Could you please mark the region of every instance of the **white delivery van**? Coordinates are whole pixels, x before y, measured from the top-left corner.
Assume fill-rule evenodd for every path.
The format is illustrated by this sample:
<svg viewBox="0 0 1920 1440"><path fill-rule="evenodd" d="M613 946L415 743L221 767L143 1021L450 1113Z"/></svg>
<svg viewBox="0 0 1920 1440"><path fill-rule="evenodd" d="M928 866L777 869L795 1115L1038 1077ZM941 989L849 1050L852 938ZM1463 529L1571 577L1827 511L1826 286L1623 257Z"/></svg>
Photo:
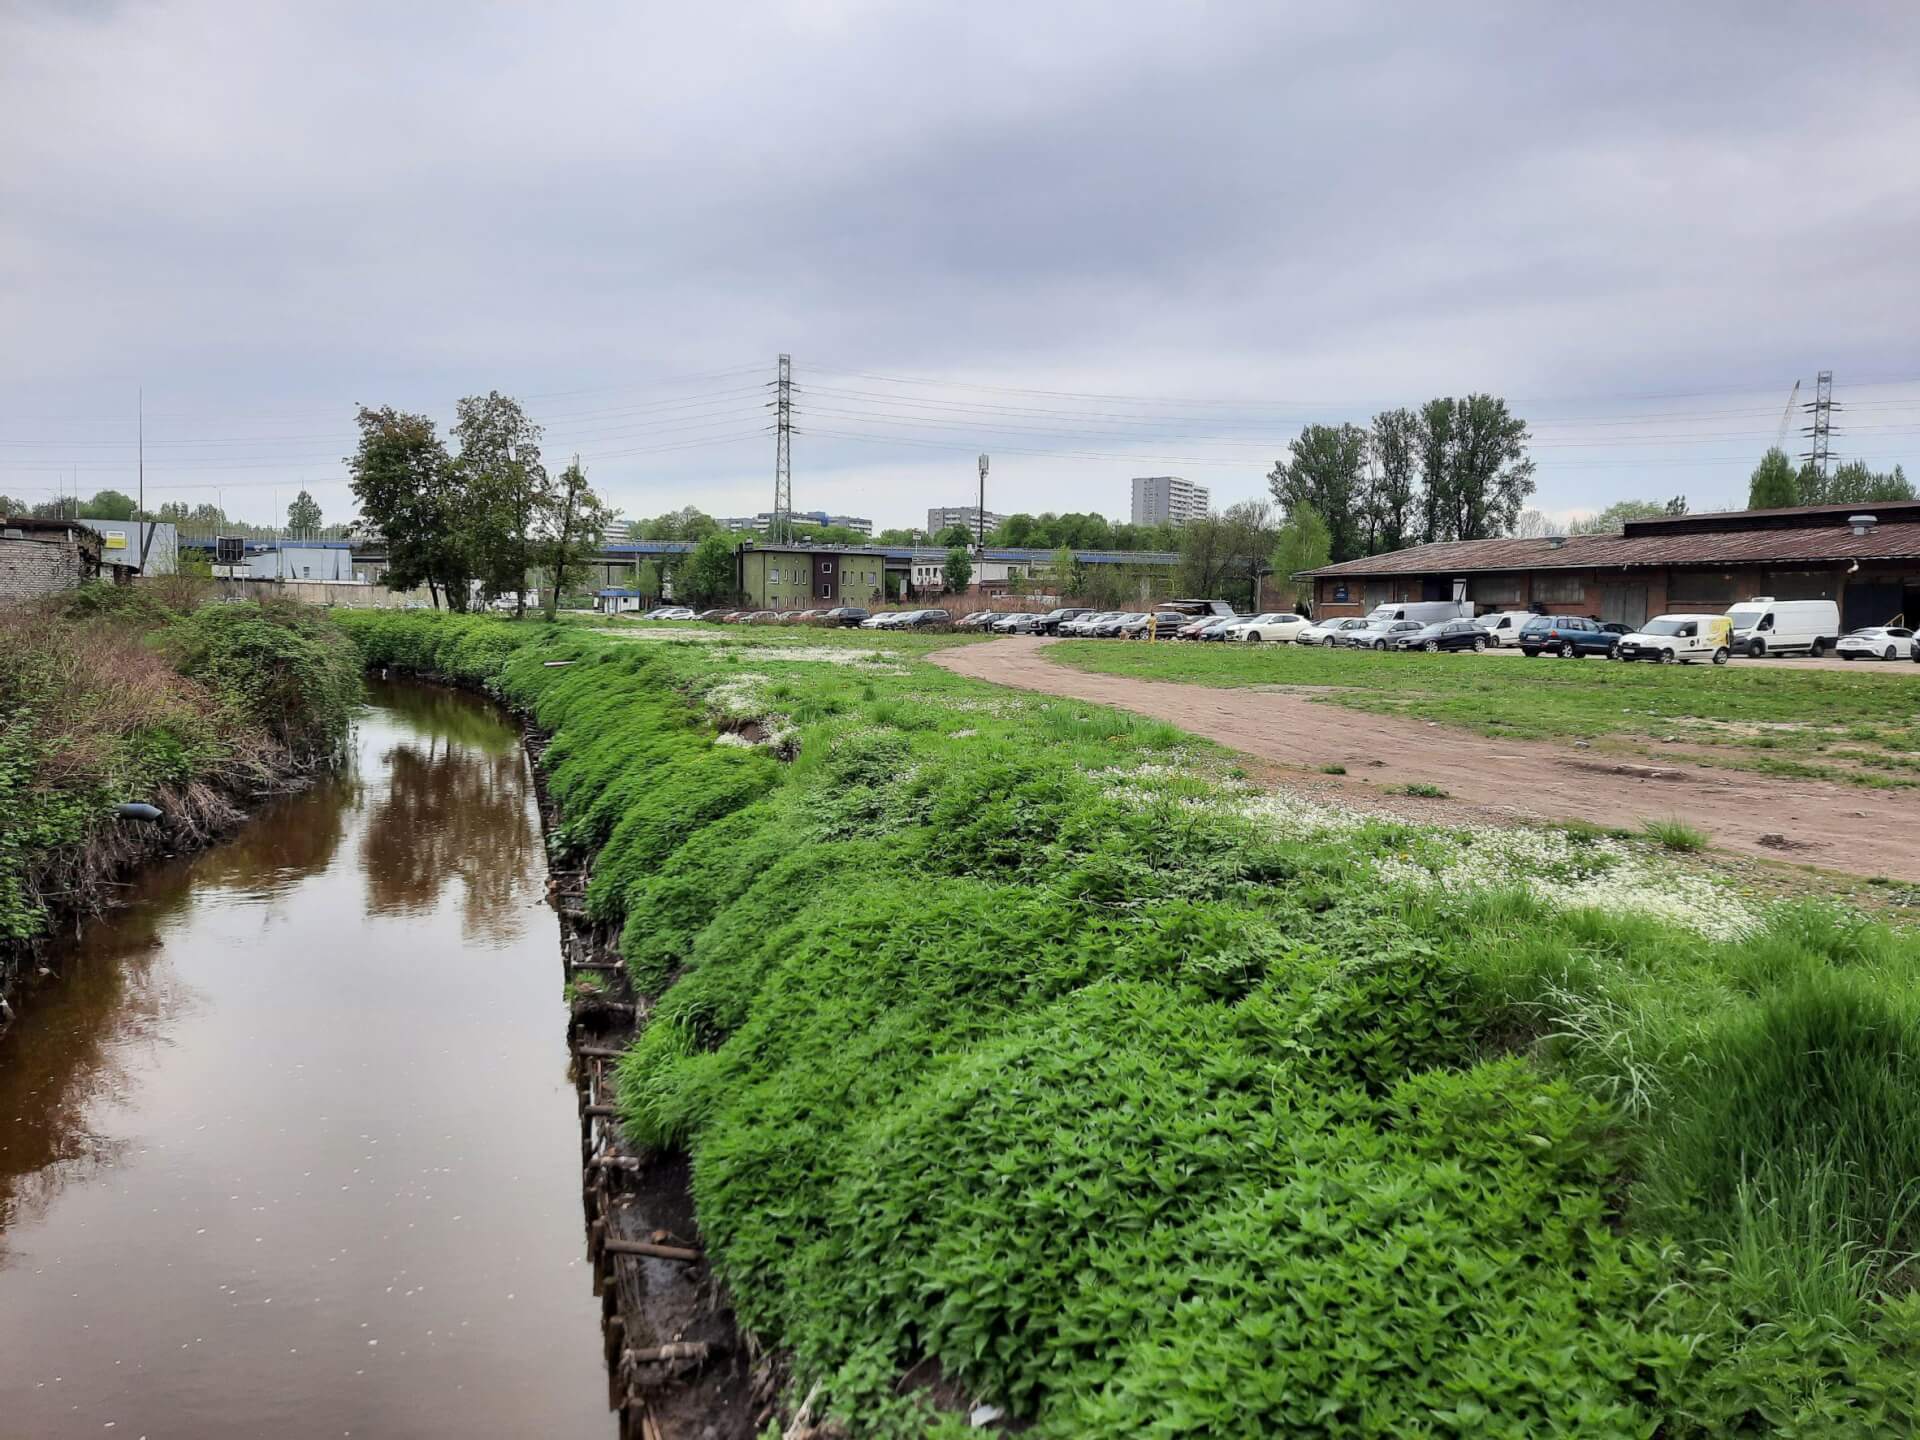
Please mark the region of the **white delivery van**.
<svg viewBox="0 0 1920 1440"><path fill-rule="evenodd" d="M1470 602L1433 601L1429 602L1407 602L1377 606L1365 617L1369 624L1387 621L1412 620L1425 624L1454 619L1472 619L1472 606Z"/></svg>
<svg viewBox="0 0 1920 1440"><path fill-rule="evenodd" d="M1609 657L1624 660L1646 659L1661 663L1686 663L1696 660L1707 660L1716 665L1725 664L1730 656L1731 624L1726 616L1709 614L1671 614L1656 617L1644 623L1641 628L1620 638Z"/></svg>
<svg viewBox="0 0 1920 1440"><path fill-rule="evenodd" d="M1771 597L1755 597L1735 604L1726 613L1733 625L1732 647L1735 653L1757 658L1772 654L1806 653L1818 658L1836 645L1841 632L1838 605L1834 600L1776 600Z"/></svg>
<svg viewBox="0 0 1920 1440"><path fill-rule="evenodd" d="M1535 612L1523 610L1509 610L1486 613L1473 618L1473 624L1484 632L1490 645L1496 647L1517 644L1519 632L1526 623L1535 617Z"/></svg>

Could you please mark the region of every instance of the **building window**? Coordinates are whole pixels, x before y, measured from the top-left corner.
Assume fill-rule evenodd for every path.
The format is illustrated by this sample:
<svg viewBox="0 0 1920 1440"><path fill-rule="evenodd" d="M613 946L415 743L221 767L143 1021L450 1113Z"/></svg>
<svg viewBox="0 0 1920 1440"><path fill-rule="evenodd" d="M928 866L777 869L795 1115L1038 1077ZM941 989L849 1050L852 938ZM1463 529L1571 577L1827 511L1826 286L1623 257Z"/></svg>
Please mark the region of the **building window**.
<svg viewBox="0 0 1920 1440"><path fill-rule="evenodd" d="M831 561L821 561L819 567L822 574L831 574L833 567Z"/></svg>
<svg viewBox="0 0 1920 1440"><path fill-rule="evenodd" d="M1668 589L1668 602L1670 607L1675 606L1681 601L1723 609L1736 599L1735 577L1730 573L1692 572L1675 571L1670 574Z"/></svg>
<svg viewBox="0 0 1920 1440"><path fill-rule="evenodd" d="M1584 600L1586 595L1586 584L1584 576L1576 572L1550 572L1537 575L1533 584L1533 600L1544 603L1575 603Z"/></svg>
<svg viewBox="0 0 1920 1440"><path fill-rule="evenodd" d="M777 585L781 580L780 572L778 568L771 568L768 573L770 582Z"/></svg>
<svg viewBox="0 0 1920 1440"><path fill-rule="evenodd" d="M827 599L832 599L832 589L831 584L824 584L821 593L822 598Z"/></svg>
<svg viewBox="0 0 1920 1440"><path fill-rule="evenodd" d="M1521 600L1519 576L1474 576L1469 583L1469 598L1478 606L1517 606Z"/></svg>

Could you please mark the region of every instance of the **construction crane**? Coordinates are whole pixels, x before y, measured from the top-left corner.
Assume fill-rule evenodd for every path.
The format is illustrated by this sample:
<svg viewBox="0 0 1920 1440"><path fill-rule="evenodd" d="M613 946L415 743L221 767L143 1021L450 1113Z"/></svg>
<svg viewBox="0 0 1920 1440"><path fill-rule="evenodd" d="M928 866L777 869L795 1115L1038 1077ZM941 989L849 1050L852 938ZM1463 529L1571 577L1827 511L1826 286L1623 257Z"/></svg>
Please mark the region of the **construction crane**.
<svg viewBox="0 0 1920 1440"><path fill-rule="evenodd" d="M1774 444L1775 449L1784 449L1787 434L1796 406L1796 402L1802 384L1797 378L1794 383L1780 421Z"/></svg>

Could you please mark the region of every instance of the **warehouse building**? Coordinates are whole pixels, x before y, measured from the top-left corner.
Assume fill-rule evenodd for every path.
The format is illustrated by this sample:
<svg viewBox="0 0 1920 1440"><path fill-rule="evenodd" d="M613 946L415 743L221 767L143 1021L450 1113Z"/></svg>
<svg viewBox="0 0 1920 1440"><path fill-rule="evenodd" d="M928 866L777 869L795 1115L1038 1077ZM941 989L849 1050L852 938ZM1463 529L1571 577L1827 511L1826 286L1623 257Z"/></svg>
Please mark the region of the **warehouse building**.
<svg viewBox="0 0 1920 1440"><path fill-rule="evenodd" d="M1920 619L1920 500L1711 513L1628 521L1622 534L1441 542L1329 565L1311 572L1316 618L1365 614L1380 604L1424 600L1467 600L1477 613L1508 609L1591 616L1635 625L1660 612L1721 612L1737 600L1763 595L1779 599L1833 599L1839 603L1843 629Z"/></svg>
<svg viewBox="0 0 1920 1440"><path fill-rule="evenodd" d="M746 603L756 608L783 610L876 604L885 598L886 551L880 550L748 543L735 548L736 584Z"/></svg>

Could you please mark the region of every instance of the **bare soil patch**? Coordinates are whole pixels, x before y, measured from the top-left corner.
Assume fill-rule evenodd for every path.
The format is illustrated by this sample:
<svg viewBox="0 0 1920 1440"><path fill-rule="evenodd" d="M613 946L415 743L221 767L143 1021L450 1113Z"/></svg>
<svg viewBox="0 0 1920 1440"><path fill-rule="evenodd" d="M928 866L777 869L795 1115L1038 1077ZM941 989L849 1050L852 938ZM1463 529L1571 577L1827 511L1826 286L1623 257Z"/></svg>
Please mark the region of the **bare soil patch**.
<svg viewBox="0 0 1920 1440"><path fill-rule="evenodd" d="M1365 771L1321 788L1363 805L1382 788L1423 782L1446 790L1453 811L1492 822L1579 820L1627 828L1676 814L1710 835L1717 848L1776 860L1784 847L1823 869L1859 875L1920 876L1920 805L1910 790L1865 790L1843 784L1677 764L1657 767L1608 764L1573 744L1489 738L1438 724L1333 707L1272 690L1229 689L1101 675L1050 663L1043 652L1054 640L1014 637L935 653L927 658L955 673L1007 686L1105 704L1164 721L1249 755L1312 772L1333 763Z"/></svg>

